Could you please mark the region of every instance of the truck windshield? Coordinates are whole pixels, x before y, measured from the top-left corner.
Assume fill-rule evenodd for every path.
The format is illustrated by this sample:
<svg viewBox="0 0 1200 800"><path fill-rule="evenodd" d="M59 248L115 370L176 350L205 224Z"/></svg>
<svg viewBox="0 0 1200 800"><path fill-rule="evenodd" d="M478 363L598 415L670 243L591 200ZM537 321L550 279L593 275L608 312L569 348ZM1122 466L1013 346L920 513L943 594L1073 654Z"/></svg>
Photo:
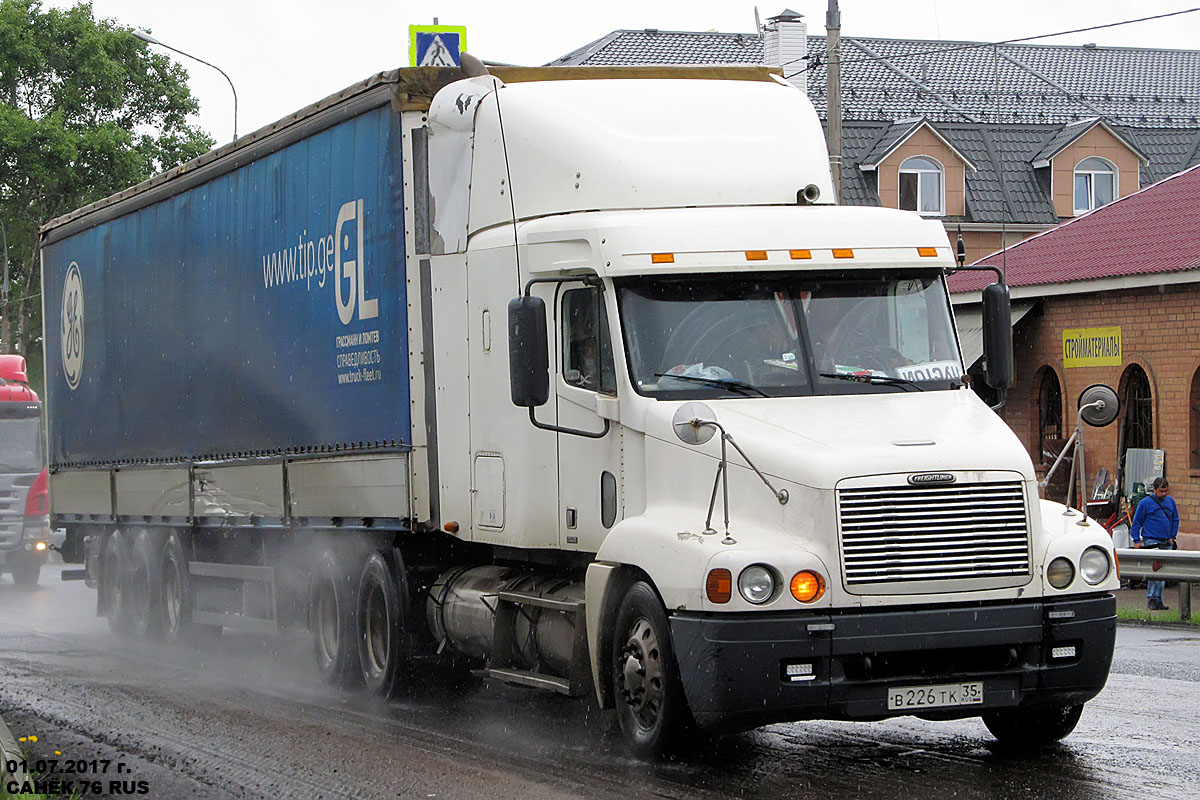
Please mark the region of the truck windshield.
<svg viewBox="0 0 1200 800"><path fill-rule="evenodd" d="M40 423L38 417L0 417L0 473L35 473L41 471L44 466Z"/></svg>
<svg viewBox="0 0 1200 800"><path fill-rule="evenodd" d="M639 394L673 398L838 394L946 389L961 386L962 367L949 313L949 306L940 273L915 274L877 273L799 273L711 278L691 275L617 281L623 333L632 380Z"/></svg>

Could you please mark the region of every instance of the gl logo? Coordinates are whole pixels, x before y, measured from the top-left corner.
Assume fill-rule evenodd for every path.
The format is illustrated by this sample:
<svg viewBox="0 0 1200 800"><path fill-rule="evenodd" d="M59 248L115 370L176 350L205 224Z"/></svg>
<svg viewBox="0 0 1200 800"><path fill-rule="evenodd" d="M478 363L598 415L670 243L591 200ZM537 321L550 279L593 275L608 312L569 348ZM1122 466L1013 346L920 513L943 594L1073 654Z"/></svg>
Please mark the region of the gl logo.
<svg viewBox="0 0 1200 800"><path fill-rule="evenodd" d="M364 274L364 223L363 200L345 202L340 209L336 220L334 232L335 245L334 284L339 318L344 325L350 324L354 316L356 304L360 321L378 317L378 298L367 299Z"/></svg>
<svg viewBox="0 0 1200 800"><path fill-rule="evenodd" d="M84 301L82 283L77 262L71 262L64 284L60 322L60 333L63 370L69 387L73 390L78 386L82 370L84 347Z"/></svg>

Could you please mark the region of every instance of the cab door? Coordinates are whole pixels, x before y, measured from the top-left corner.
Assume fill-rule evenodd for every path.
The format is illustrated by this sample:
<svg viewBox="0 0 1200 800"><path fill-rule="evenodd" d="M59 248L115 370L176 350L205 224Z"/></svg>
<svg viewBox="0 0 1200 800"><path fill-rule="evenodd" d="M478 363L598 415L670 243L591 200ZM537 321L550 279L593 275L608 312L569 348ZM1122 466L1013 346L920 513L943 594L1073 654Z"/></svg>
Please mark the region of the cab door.
<svg viewBox="0 0 1200 800"><path fill-rule="evenodd" d="M621 426L610 418L616 416L616 369L605 293L600 287L578 283L565 283L560 286L556 305L557 367L554 371L558 426L578 433L558 432L559 508L559 542L562 549L596 552L608 531L623 514L623 494L621 464L622 448ZM606 434L592 438L581 433L598 434L607 428Z"/></svg>

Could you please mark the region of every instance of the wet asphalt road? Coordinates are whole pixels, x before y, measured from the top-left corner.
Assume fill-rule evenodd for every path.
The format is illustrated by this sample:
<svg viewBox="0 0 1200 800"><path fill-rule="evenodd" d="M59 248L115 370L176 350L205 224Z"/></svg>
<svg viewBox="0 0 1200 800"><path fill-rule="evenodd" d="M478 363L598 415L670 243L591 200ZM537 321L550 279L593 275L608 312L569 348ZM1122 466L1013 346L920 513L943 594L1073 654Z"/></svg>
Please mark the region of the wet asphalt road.
<svg viewBox="0 0 1200 800"><path fill-rule="evenodd" d="M34 756L86 760L86 797L115 790L169 798L273 797L554 798L893 798L1193 798L1200 783L1200 632L1167 627L1120 626L1112 677L1105 691L1088 705L1076 732L1057 746L1025 759L999 751L979 720L935 723L909 718L862 724L819 722L784 724L700 744L694 752L661 765L646 765L629 758L612 719L586 702L473 680L457 687L445 675L425 677L410 695L383 704L361 696L332 693L317 679L305 636L227 635L208 650L143 646L117 640L94 615L94 593L79 583L60 583L52 565L37 589L26 592L0 579L0 714L17 736L37 735ZM100 775L90 759L111 759L108 774Z"/></svg>

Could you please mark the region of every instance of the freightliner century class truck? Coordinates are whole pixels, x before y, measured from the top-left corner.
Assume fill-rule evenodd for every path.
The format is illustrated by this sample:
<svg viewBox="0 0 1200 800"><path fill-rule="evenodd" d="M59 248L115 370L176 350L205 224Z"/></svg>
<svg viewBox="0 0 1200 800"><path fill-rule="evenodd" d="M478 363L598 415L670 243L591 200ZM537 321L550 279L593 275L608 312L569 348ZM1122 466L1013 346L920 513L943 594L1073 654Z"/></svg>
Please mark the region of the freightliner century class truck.
<svg viewBox="0 0 1200 800"><path fill-rule="evenodd" d="M1107 678L1114 640L1114 560L1108 536L1038 497L1034 468L1017 438L965 383L945 278L956 263L942 226L904 211L834 205L822 128L805 95L762 69L472 69L411 69L381 74L183 166L48 224L42 230L52 506L68 560L82 561L110 627L142 637L203 638L218 628L309 628L322 678L388 696L415 663L465 658L497 680L596 698L616 713L632 751L652 758L681 740L680 730L734 731L792 719L981 716L998 738L1024 742L1064 737ZM1011 339L989 350L992 383L1011 381ZM988 308L1007 319L1007 289L997 283Z"/></svg>

